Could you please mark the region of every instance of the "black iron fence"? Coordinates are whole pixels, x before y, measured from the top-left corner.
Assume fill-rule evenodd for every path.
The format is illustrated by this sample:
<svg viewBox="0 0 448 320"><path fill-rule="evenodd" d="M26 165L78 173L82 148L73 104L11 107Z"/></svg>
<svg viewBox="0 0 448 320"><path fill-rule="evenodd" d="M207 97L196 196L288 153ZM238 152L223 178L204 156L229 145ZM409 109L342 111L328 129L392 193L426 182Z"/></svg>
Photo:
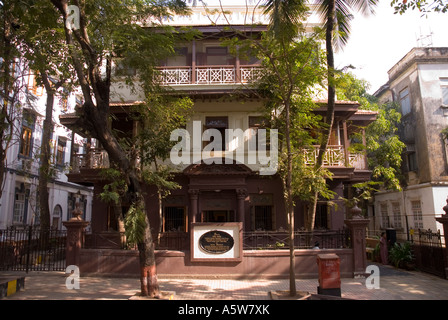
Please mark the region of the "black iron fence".
<svg viewBox="0 0 448 320"><path fill-rule="evenodd" d="M429 229L427 230L419 229L411 235L411 240L414 258L417 269L445 278L448 276L446 273L446 267L448 266L446 252L444 236L440 234L440 231L435 232Z"/></svg>
<svg viewBox="0 0 448 320"><path fill-rule="evenodd" d="M29 226L20 228L16 227L0 230L0 270L23 271L65 271L66 236L66 231L51 229L45 230L32 226Z"/></svg>
<svg viewBox="0 0 448 320"><path fill-rule="evenodd" d="M311 249L315 248L326 249L331 249L350 248L350 233L348 229L343 229L341 230L326 230L304 231L294 231L294 247L297 249ZM288 231L255 231L251 232L243 232L243 245L245 250L278 249L284 249L289 248L290 237Z"/></svg>
<svg viewBox="0 0 448 320"><path fill-rule="evenodd" d="M446 273L446 269L448 266L448 261L445 238L439 231L433 231L429 229L414 229L404 230L387 229L383 230L370 230L367 238L379 239L380 233L385 232L389 243L389 249L396 243L401 247L405 242L410 243L410 250L412 258L412 265L418 270L433 274L443 278L448 277Z"/></svg>

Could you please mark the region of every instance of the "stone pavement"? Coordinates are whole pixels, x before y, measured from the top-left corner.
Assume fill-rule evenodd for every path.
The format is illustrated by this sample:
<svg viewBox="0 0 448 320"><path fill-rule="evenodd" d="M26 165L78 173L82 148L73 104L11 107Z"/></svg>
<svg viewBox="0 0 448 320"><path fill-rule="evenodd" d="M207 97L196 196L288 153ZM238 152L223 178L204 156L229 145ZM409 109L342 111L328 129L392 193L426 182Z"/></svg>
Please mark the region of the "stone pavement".
<svg viewBox="0 0 448 320"><path fill-rule="evenodd" d="M66 284L67 277L64 272L33 272L26 274L25 289L3 299L0 302L7 300L126 300L138 293L140 284L138 278L94 277L79 277L79 289L67 289ZM341 290L343 298L358 300L448 300L448 281L432 275L415 271L406 271L397 269L391 266L380 266L379 288L367 289L365 279L342 278ZM186 277L182 279L178 278L168 278L159 275L159 284L162 291L171 291L175 293L174 300L271 300L270 292L289 290L289 279L223 279L218 277L205 279ZM296 284L297 290L317 294L318 279L297 279ZM0 276L15 275L21 275L25 273L0 271Z"/></svg>

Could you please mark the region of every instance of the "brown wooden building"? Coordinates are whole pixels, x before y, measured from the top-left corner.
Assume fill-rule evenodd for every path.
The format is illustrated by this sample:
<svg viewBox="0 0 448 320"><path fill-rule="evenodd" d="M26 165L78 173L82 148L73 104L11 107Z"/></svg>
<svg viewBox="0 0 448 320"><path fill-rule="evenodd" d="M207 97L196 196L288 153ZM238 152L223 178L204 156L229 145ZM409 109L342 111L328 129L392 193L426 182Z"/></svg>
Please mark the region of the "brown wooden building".
<svg viewBox="0 0 448 320"><path fill-rule="evenodd" d="M157 191L153 186L147 186L146 193L148 215L159 250L169 250L169 255L187 269L180 269L175 262L163 269L165 273L191 273L191 263L185 261L185 252L191 251L190 236L191 226L196 223L207 223L214 224L236 222L242 222L243 241L242 248L246 250L256 249L281 248L286 242L287 219L284 206L282 184L278 175L260 175L260 165L243 163L233 160L228 164L207 164L200 162L178 167L175 180L182 186L163 200L162 215L160 219ZM262 101L244 91L244 86L257 76L260 65L254 58L244 61L230 55L226 47L221 46L218 39L224 27L214 26L198 26L208 37L181 45L175 57L168 58L160 68L160 83L188 95L194 100L193 116L186 130L193 132L194 121L200 122L203 129L216 129L220 132L230 129L246 130L257 127ZM357 102L337 101L331 142L325 157L324 165L333 172L333 179L327 183L338 196L348 196L344 193L351 184L369 180L371 172L367 169L367 159L363 153L349 153L350 136L376 119L376 113L360 110ZM84 154L75 154L71 172L68 176L71 182L94 187L91 228L93 245L99 248L120 248L117 220L110 205L101 201L99 196L106 182L99 175L100 169L109 167L107 153L96 146ZM330 206L324 201L319 201L315 227L323 234L319 239L321 247L332 249L345 248L343 234L346 209L342 201L335 199L337 206ZM142 99L120 88L119 93L128 97L125 101L111 104L116 119L110 125L124 132L133 133L137 125L127 118L127 108ZM296 203L296 229L298 233L304 225L304 203ZM69 127L75 120L74 115L63 115L60 122ZM215 265L211 268L200 264L194 273L216 272ZM298 247L308 249L312 240L298 237ZM233 265L236 273L254 273L254 269ZM310 165L317 155L317 149L306 150ZM322 106L315 111L323 114L326 109L326 101L317 101ZM248 255L267 258L263 249ZM227 151L232 148L230 141L223 141L223 148ZM213 156L222 159L226 153L218 153ZM325 241L325 234L336 240ZM158 262L163 268L165 257ZM116 272L115 267L103 272ZM343 252L342 257L350 254Z"/></svg>

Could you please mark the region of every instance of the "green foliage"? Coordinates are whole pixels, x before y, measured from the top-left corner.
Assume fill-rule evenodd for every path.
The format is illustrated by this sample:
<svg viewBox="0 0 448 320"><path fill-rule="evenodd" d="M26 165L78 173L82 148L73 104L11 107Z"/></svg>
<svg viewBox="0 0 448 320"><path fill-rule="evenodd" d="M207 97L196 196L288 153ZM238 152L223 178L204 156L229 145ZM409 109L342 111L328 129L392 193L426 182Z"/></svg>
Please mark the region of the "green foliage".
<svg viewBox="0 0 448 320"><path fill-rule="evenodd" d="M397 241L392 247L389 251L389 257L390 261L394 264L395 267L399 267L406 263L410 263L413 261L414 257L412 253L412 247L410 242L398 243Z"/></svg>
<svg viewBox="0 0 448 320"><path fill-rule="evenodd" d="M141 128L137 134L135 143L139 148L142 157L141 161L143 165L148 165L152 163L157 159L164 160L168 158L172 147L175 145L176 141L170 141L170 136L173 130L181 128L185 126L191 115L192 111L193 103L191 99L187 97L183 98L175 98L168 96L161 95L160 93L147 93L146 103L136 108L137 115L135 120L139 121Z"/></svg>
<svg viewBox="0 0 448 320"><path fill-rule="evenodd" d="M422 0L391 0L391 6L394 7L395 14L399 13L400 15L404 13L409 10L418 10L424 14L431 13L429 12L446 13L448 10L448 2L445 0L436 0L432 1Z"/></svg>
<svg viewBox="0 0 448 320"><path fill-rule="evenodd" d="M441 131L442 138L445 140L448 140L448 127L447 127Z"/></svg>
<svg viewBox="0 0 448 320"><path fill-rule="evenodd" d="M264 36L258 47L254 48L262 60L265 72L257 85L266 101L265 112L270 116L271 126L279 130L279 172L285 184L289 172L291 176L291 195L299 197L303 200L311 200L317 191L323 196L331 197L326 181L331 176L329 171L306 164L306 159L304 150L313 148L320 136L321 129L324 125L321 117L313 112L318 106L314 102L313 98L316 90L321 87L325 75L324 56L317 43L318 37L299 37L289 43L285 44L268 32ZM292 166L292 171L288 167L288 152L287 145L289 141ZM287 107L289 111L289 124L287 123L286 112Z"/></svg>
<svg viewBox="0 0 448 320"><path fill-rule="evenodd" d="M146 212L140 204L136 204L134 203L129 209L126 214L124 222L125 222L125 231L127 243L130 245L138 244L143 242L146 224L145 219Z"/></svg>
<svg viewBox="0 0 448 320"><path fill-rule="evenodd" d="M367 152L369 168L372 170L372 175L374 182L381 182L386 189L397 190L401 190L401 173L402 153L405 148L405 144L400 139L398 135L398 130L401 120L401 114L399 110L399 105L395 103L389 103L381 105L377 103L377 99L367 93L368 85L366 81L357 79L352 73L342 73L338 75L337 86L337 99L356 101L360 102L360 109L378 112L376 120L365 128L366 148L362 143L362 131L360 130L352 136L350 151L363 151ZM374 188L380 185L376 183L371 183L369 188ZM367 191L366 184L363 188ZM368 190L370 194L373 190Z"/></svg>
<svg viewBox="0 0 448 320"><path fill-rule="evenodd" d="M351 22L354 18L353 11L357 11L364 15L367 15L374 12L374 8L377 4L379 0L354 0L350 1L342 0L318 0L314 3L318 5L318 11L321 20L327 28L331 19L334 24L332 27L333 31L332 37L332 41L336 49L339 50L347 44L351 29ZM334 5L334 13L335 17L332 17L332 13L330 9Z"/></svg>
<svg viewBox="0 0 448 320"><path fill-rule="evenodd" d="M373 178L384 182L385 188L393 190L401 190L400 180L401 176L402 153L406 146L400 139L397 132L401 119L401 114L397 109L397 105L389 103L378 107L378 113L377 120L366 128L367 147L369 167L373 169Z"/></svg>
<svg viewBox="0 0 448 320"><path fill-rule="evenodd" d="M301 18L304 17L308 10L305 2L301 0L280 1L274 0L268 0L264 2L265 9L264 13L269 15L270 19L269 29L275 38L279 39L284 42L290 42L298 33L301 26Z"/></svg>
<svg viewBox="0 0 448 320"><path fill-rule="evenodd" d="M127 190L127 185L124 177L120 171L116 169L112 168L108 168L100 170L100 176L107 181L111 181L110 183L105 185L102 191L99 196L101 200L107 203L117 204L116 205L120 204L120 199L126 194Z"/></svg>

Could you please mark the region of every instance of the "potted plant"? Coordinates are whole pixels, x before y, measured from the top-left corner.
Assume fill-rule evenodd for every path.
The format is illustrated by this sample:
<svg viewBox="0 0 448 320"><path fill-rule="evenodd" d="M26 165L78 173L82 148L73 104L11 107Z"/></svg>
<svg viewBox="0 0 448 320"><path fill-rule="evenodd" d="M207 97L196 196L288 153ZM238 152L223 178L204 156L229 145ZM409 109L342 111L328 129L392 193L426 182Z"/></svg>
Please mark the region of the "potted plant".
<svg viewBox="0 0 448 320"><path fill-rule="evenodd" d="M411 243L409 242L405 242L403 243L395 243L392 247L389 252L389 258L392 264L397 268L412 269L412 266L414 258L412 251Z"/></svg>

